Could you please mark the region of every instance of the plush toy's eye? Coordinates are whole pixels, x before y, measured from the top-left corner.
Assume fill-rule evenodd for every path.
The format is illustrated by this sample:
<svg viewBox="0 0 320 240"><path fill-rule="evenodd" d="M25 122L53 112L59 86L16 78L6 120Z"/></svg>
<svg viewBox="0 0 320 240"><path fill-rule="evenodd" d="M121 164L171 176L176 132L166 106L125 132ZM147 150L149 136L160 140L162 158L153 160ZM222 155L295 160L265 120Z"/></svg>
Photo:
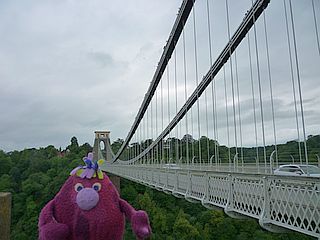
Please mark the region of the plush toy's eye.
<svg viewBox="0 0 320 240"><path fill-rule="evenodd" d="M84 187L81 183L77 183L74 187L75 191L77 192L81 191Z"/></svg>
<svg viewBox="0 0 320 240"><path fill-rule="evenodd" d="M101 190L101 184L99 183L94 183L92 186L93 189L98 192L99 191Z"/></svg>

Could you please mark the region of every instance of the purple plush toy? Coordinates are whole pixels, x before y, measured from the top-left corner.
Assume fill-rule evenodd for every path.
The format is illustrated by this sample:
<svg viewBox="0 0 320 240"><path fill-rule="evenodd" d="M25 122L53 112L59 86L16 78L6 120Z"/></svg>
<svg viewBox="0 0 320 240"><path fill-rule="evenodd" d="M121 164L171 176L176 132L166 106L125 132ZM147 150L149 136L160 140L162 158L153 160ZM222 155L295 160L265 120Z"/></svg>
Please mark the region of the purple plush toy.
<svg viewBox="0 0 320 240"><path fill-rule="evenodd" d="M149 223L148 216L145 211L137 211L129 204L124 200L120 198L118 193L114 186L109 179L98 167L102 163L100 159L96 164L92 160L92 153L88 153L88 157L84 158L86 166L77 168L72 171L70 176L54 199L49 202L41 211L39 221L39 240L68 240L119 240L123 238L125 220L125 216L131 223L132 229L138 239L143 239L149 237L151 233L151 228Z"/></svg>

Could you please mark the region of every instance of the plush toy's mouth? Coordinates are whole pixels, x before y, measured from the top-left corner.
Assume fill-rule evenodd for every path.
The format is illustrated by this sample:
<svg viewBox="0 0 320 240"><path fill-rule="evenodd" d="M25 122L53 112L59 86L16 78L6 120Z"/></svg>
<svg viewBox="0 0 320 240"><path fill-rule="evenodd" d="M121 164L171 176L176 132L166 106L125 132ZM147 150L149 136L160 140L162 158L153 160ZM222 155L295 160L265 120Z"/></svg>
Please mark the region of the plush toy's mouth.
<svg viewBox="0 0 320 240"><path fill-rule="evenodd" d="M99 195L94 189L90 188L85 188L78 192L76 199L76 202L80 209L81 208L83 210L89 210L96 206L99 200Z"/></svg>

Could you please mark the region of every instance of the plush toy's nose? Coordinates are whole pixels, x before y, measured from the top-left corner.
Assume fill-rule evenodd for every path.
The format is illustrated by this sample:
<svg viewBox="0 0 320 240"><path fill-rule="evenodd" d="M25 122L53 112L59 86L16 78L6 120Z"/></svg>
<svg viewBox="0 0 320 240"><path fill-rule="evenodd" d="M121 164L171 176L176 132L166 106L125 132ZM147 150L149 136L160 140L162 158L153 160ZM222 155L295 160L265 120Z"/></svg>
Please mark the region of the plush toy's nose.
<svg viewBox="0 0 320 240"><path fill-rule="evenodd" d="M76 202L81 209L84 210L89 210L96 206L99 200L99 195L94 189L90 188L85 188L78 192L76 199Z"/></svg>

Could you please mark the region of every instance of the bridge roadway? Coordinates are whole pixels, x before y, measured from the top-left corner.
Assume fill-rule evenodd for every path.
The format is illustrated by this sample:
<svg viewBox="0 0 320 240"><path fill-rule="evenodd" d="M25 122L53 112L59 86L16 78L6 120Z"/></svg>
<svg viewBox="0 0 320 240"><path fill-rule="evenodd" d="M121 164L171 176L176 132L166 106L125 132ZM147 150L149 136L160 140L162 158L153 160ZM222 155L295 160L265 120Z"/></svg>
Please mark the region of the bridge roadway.
<svg viewBox="0 0 320 240"><path fill-rule="evenodd" d="M278 176L265 174L261 174L214 171L206 169L204 166L195 166L191 168L184 166L175 167L176 169L167 168L162 165L142 164L126 165L114 163L115 164L105 164L102 170L173 195L177 197L182 197L191 202L201 202L206 208L218 208L223 209L227 215L237 218L244 218L251 217L259 220L259 224L264 228L273 232L282 232L286 229L290 229L299 232L316 237L320 239L320 178ZM252 172L256 171L252 168Z"/></svg>

